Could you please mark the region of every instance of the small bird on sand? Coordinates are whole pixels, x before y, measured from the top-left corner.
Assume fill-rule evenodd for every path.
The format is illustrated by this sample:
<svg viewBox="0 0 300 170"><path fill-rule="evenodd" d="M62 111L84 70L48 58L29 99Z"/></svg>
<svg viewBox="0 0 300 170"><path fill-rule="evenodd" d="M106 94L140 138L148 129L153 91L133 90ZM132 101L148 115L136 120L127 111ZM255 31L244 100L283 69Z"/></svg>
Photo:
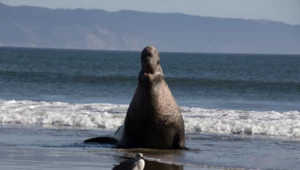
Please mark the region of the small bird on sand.
<svg viewBox="0 0 300 170"><path fill-rule="evenodd" d="M118 165L113 168L112 170L143 170L145 166L145 162L143 158L143 154L142 153L138 153L138 155L137 153L134 159L133 159L122 162Z"/></svg>

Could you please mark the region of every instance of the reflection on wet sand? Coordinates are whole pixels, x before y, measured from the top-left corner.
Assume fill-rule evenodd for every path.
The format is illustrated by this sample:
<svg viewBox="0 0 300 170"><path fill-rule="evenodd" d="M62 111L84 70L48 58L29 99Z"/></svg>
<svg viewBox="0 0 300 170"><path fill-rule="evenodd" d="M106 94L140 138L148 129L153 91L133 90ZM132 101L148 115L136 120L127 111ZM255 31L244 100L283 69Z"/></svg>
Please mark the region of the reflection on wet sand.
<svg viewBox="0 0 300 170"><path fill-rule="evenodd" d="M183 165L179 165L169 164L159 162L151 161L145 161L145 169L143 170L155 170L153 169L158 170L182 170L184 169Z"/></svg>
<svg viewBox="0 0 300 170"><path fill-rule="evenodd" d="M131 159L138 153L143 153L145 162L145 166L144 170L183 170L184 166L181 164L177 163L175 159L179 157L183 154L183 151L173 150L166 150L146 149L123 149L119 151L124 155L120 156L115 155L114 157L117 162L122 162L126 160Z"/></svg>

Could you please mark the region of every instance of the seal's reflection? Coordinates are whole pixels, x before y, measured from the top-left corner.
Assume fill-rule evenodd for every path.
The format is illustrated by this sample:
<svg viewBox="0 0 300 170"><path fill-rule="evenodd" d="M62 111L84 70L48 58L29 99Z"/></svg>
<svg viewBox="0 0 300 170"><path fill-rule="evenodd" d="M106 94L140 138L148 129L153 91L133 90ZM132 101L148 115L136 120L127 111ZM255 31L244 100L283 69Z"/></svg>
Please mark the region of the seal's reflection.
<svg viewBox="0 0 300 170"><path fill-rule="evenodd" d="M157 162L153 161L149 161L145 160L145 166L144 170L182 170L184 169L183 165L173 165Z"/></svg>

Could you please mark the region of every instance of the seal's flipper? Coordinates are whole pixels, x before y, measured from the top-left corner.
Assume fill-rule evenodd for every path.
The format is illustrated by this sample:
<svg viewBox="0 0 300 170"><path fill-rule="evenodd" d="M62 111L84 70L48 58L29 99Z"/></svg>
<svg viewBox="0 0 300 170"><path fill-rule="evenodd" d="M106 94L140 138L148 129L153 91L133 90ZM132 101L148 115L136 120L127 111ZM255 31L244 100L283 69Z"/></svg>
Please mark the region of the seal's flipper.
<svg viewBox="0 0 300 170"><path fill-rule="evenodd" d="M191 150L191 149L185 146L182 147L178 149L185 150Z"/></svg>
<svg viewBox="0 0 300 170"><path fill-rule="evenodd" d="M85 140L84 143L88 143L103 144L112 144L116 145L118 142L118 140L112 137L95 137L97 138L93 138Z"/></svg>
<svg viewBox="0 0 300 170"><path fill-rule="evenodd" d="M172 148L175 149L189 150L190 149L185 146L185 140L184 135L178 134L176 134L173 140L173 144Z"/></svg>

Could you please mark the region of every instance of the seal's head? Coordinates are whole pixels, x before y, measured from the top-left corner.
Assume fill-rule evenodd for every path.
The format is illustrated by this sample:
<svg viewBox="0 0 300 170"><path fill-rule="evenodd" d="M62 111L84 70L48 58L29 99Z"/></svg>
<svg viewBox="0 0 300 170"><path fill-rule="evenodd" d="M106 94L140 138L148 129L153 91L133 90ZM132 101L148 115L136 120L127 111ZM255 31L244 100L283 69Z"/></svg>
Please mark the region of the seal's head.
<svg viewBox="0 0 300 170"><path fill-rule="evenodd" d="M144 48L141 54L141 62L142 70L145 76L146 75L153 75L155 73L162 72L162 70L160 64L160 60L159 53L156 49L156 48L152 46L148 46Z"/></svg>

